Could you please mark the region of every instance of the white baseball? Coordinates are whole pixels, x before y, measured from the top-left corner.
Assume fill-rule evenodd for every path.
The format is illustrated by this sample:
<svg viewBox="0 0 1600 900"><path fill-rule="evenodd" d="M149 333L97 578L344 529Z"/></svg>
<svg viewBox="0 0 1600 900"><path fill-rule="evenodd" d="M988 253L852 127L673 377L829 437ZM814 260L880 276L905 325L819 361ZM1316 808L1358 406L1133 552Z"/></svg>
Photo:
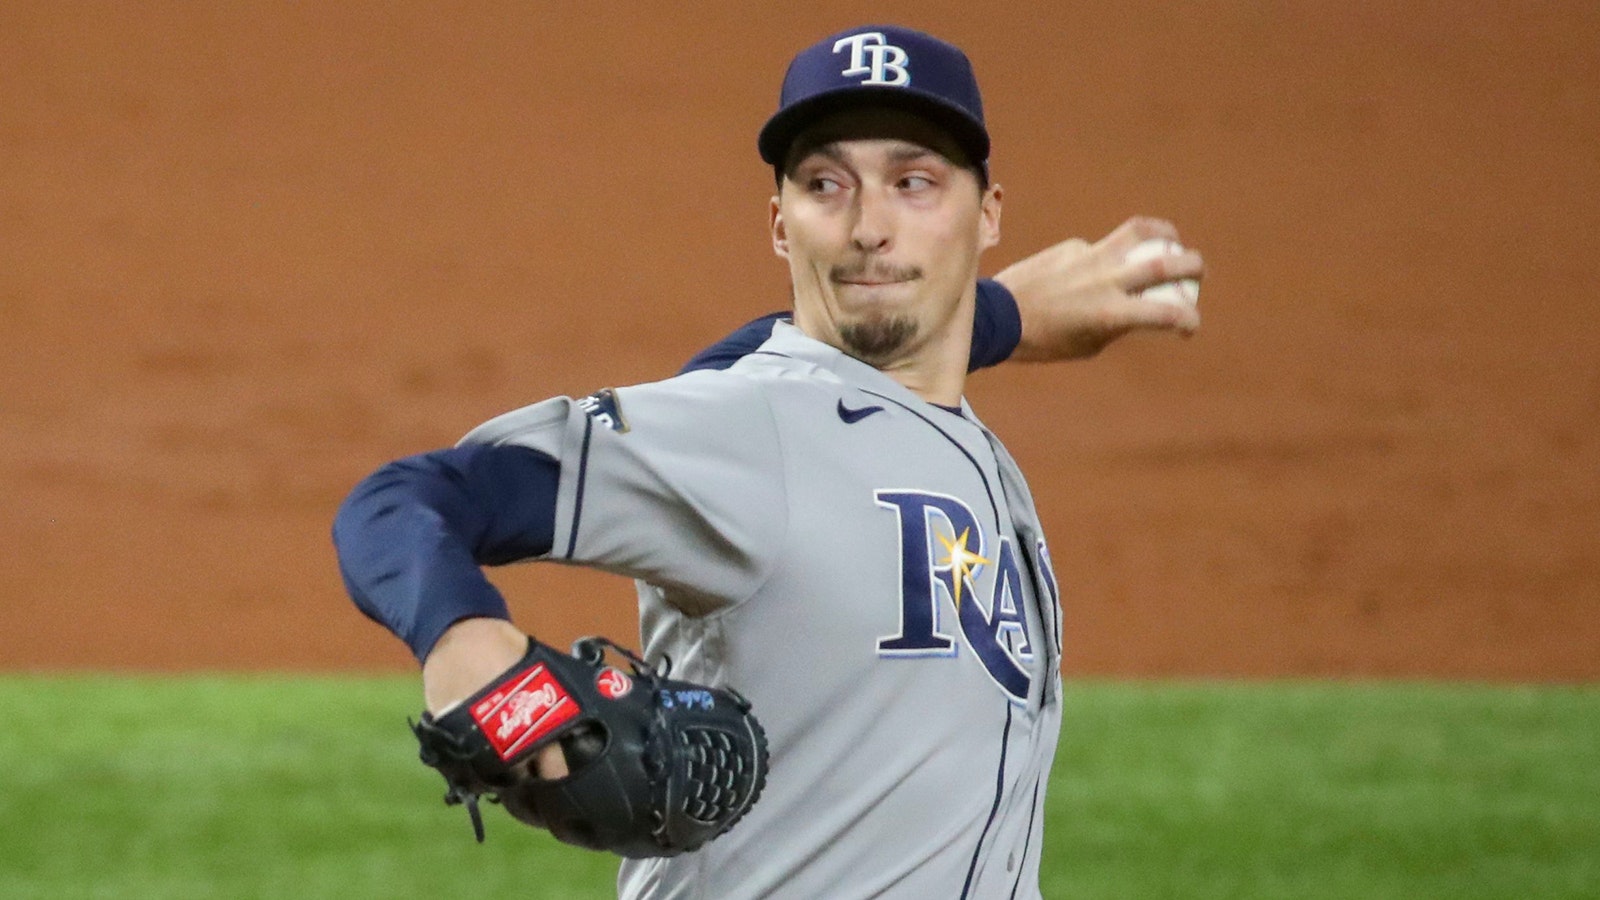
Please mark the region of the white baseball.
<svg viewBox="0 0 1600 900"><path fill-rule="evenodd" d="M1186 278L1150 286L1139 293L1142 299L1179 305L1197 306L1200 286L1197 279ZM1184 249L1178 242L1164 238L1150 238L1139 243L1126 254L1125 261L1131 263L1143 261L1162 256L1182 253Z"/></svg>

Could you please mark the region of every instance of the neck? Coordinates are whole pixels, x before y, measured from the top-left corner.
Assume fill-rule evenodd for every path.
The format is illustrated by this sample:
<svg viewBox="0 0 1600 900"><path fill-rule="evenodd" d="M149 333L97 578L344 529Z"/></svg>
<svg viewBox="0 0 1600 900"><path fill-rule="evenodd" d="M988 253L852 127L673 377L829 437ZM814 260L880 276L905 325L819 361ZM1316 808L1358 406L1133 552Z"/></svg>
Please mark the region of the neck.
<svg viewBox="0 0 1600 900"><path fill-rule="evenodd" d="M952 341L941 341L937 347L929 346L924 352L900 361L877 367L884 373L926 402L949 407L959 406L964 392L970 346L970 328L966 343L956 346Z"/></svg>
<svg viewBox="0 0 1600 900"><path fill-rule="evenodd" d="M864 360L927 402L947 406L958 406L963 396L972 341L973 306L971 299L958 305L952 317L933 334L919 337L913 344L887 360ZM824 317L808 315L808 309L796 308L793 323L809 337L830 345L850 356L856 356L842 339L836 327Z"/></svg>

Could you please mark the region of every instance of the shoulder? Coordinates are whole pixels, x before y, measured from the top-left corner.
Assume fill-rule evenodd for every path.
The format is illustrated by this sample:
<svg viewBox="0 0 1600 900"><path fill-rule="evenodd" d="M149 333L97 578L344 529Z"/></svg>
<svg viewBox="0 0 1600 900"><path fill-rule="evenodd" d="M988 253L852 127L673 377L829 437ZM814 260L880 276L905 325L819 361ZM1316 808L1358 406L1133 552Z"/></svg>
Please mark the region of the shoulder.
<svg viewBox="0 0 1600 900"><path fill-rule="evenodd" d="M749 428L761 423L774 423L795 400L797 394L815 393L819 374L809 364L766 351L758 351L745 355L728 368L697 370L660 381L638 384L601 392L578 401L578 407L602 424L616 424L622 430L688 430L707 440L725 439L730 428Z"/></svg>
<svg viewBox="0 0 1600 900"><path fill-rule="evenodd" d="M560 449L562 434L594 429L621 435L641 429L649 433L677 432L715 434L722 424L740 417L767 416L763 410L770 402L768 387L773 378L772 368L758 358L732 368L699 370L659 381L601 388L581 397L555 396L496 416L472 429L459 441L462 445L517 443L555 452Z"/></svg>
<svg viewBox="0 0 1600 900"><path fill-rule="evenodd" d="M679 375L697 371L725 369L757 349L770 337L775 323L786 318L787 313L775 312L750 321L714 344L697 353L680 371Z"/></svg>
<svg viewBox="0 0 1600 900"><path fill-rule="evenodd" d="M662 380L599 389L579 397L557 396L500 415L471 430L462 440L462 444L516 442L551 452L561 449L558 435L596 429L622 436L640 431L656 434L684 433L685 440L723 441L731 429L764 420L763 431L798 404L809 408L818 395L833 396L845 384L836 370L838 353L808 340L799 340L788 326L779 325L777 334L727 365L696 369Z"/></svg>

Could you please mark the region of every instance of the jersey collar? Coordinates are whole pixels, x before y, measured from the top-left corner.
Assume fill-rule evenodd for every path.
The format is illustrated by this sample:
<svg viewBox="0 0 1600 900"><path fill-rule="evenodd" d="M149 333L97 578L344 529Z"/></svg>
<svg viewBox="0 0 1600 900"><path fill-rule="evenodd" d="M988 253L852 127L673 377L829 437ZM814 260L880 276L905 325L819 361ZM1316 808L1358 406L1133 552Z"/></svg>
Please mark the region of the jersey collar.
<svg viewBox="0 0 1600 900"><path fill-rule="evenodd" d="M771 337L762 345L759 352L771 353L807 362L846 385L885 396L904 404L931 408L959 415L976 424L977 419L963 396L959 410L929 403L882 371L845 353L833 346L808 336L790 321L779 320L774 324Z"/></svg>

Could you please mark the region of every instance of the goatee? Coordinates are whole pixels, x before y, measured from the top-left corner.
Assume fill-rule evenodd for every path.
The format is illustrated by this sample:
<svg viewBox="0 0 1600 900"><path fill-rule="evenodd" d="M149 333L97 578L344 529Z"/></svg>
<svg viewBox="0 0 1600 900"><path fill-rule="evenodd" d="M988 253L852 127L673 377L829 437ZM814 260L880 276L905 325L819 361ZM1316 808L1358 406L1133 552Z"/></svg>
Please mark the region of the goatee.
<svg viewBox="0 0 1600 900"><path fill-rule="evenodd" d="M908 345L917 334L917 324L913 319L902 317L875 316L865 320L846 323L840 326L840 337L848 354L870 364L879 364L893 359L901 349Z"/></svg>

